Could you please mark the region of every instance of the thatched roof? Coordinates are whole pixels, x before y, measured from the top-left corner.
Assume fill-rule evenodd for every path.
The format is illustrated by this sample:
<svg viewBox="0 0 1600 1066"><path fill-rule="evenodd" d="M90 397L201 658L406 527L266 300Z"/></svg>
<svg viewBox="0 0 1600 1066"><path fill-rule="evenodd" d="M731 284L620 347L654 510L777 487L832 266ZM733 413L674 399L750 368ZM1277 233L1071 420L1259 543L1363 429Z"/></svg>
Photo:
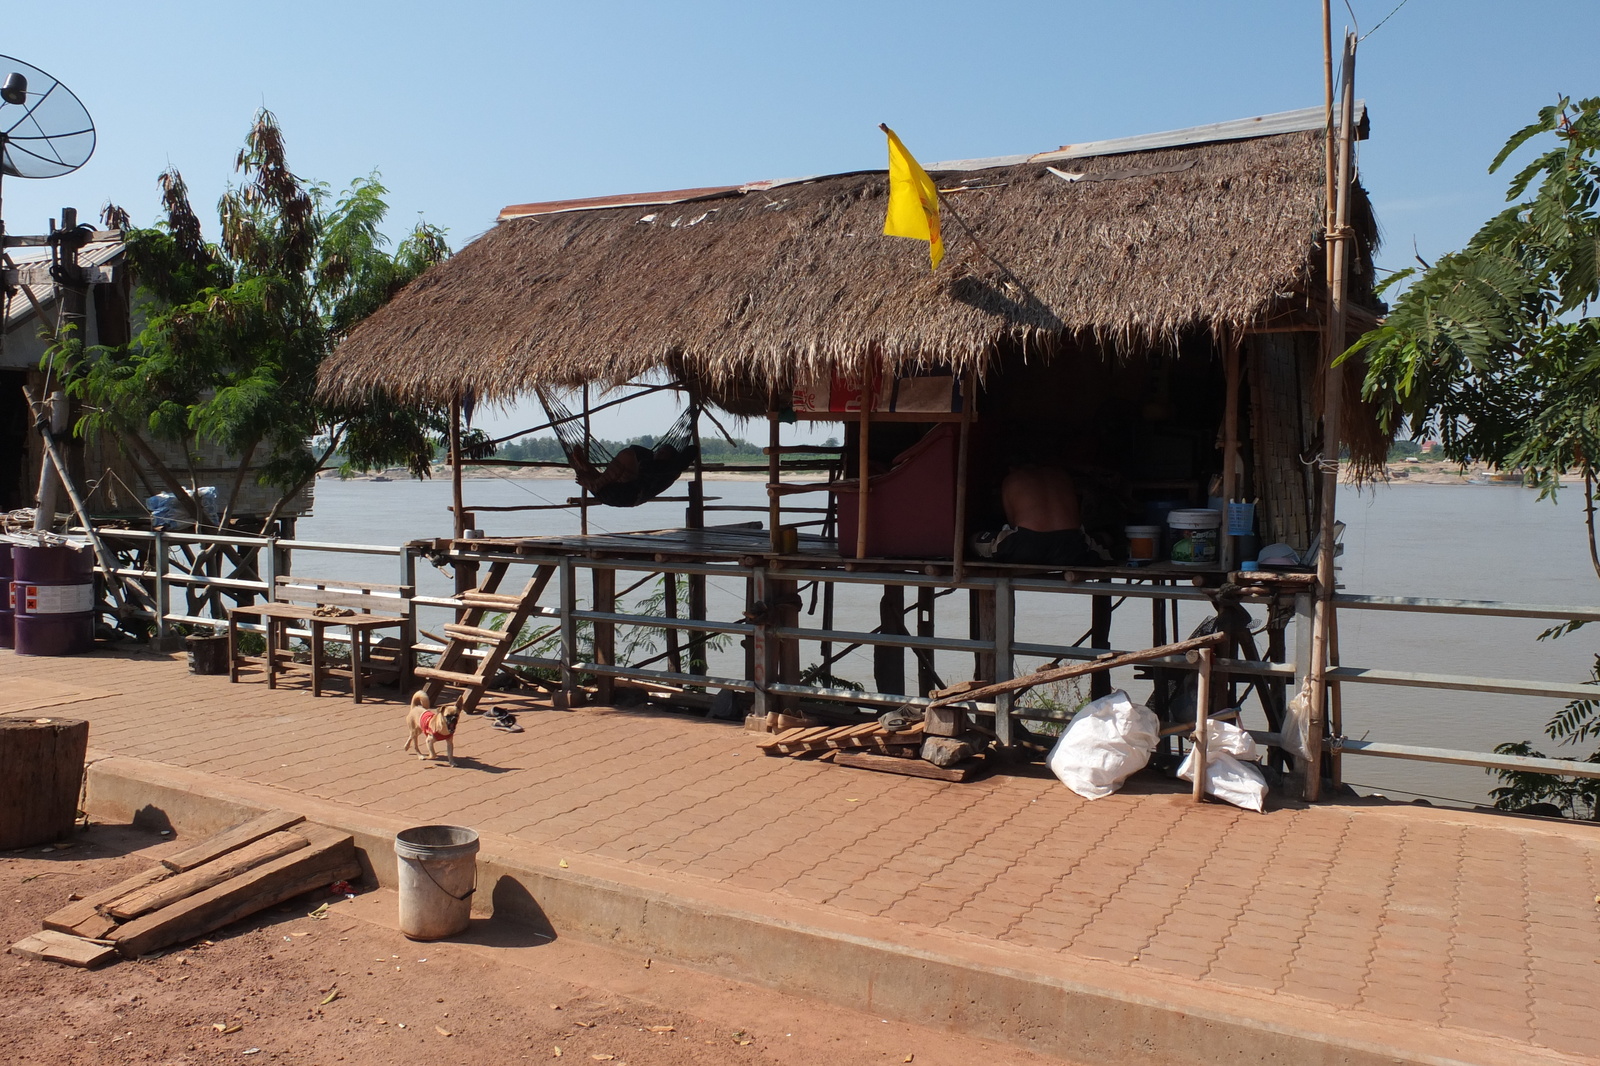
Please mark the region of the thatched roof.
<svg viewBox="0 0 1600 1066"><path fill-rule="evenodd" d="M880 171L740 187L629 197L622 206L531 205L422 276L356 330L323 367L324 391L353 401L376 387L408 401L445 399L471 390L479 400L508 401L540 385L616 383L665 365L713 385L738 381L777 387L825 368L851 370L872 355L892 363L937 362L977 368L1008 341L1046 350L1067 337L1126 348L1168 344L1192 328L1246 327L1316 288L1323 223L1323 134L1302 131L1085 158L1067 151L934 174L946 200L944 265L930 274L926 244L882 236L887 176ZM957 212L977 235L975 242L951 216Z"/></svg>

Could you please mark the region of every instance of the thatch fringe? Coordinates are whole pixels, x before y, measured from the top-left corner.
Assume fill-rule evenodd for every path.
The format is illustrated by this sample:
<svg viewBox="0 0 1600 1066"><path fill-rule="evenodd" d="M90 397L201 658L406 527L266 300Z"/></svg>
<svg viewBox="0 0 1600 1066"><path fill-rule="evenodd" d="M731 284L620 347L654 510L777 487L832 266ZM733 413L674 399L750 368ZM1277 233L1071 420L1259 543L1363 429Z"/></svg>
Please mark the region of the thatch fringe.
<svg viewBox="0 0 1600 1066"><path fill-rule="evenodd" d="M508 220L417 280L360 326L322 368L324 394L352 402L378 389L404 401L439 401L471 392L481 401L511 401L541 386L617 383L667 365L711 388L775 388L822 371L857 371L869 358L892 365L937 363L981 370L1005 341L1042 353L1075 341L1124 350L1170 345L1192 328L1243 329L1313 285L1322 227L1322 134L1303 133L1074 161L1062 168L1087 174L1151 170L1151 174L1067 183L1037 164L935 176L948 198L977 234L992 260L949 218L945 265L930 274L924 244L881 236L887 181L882 173L846 175L664 206L578 211Z"/></svg>

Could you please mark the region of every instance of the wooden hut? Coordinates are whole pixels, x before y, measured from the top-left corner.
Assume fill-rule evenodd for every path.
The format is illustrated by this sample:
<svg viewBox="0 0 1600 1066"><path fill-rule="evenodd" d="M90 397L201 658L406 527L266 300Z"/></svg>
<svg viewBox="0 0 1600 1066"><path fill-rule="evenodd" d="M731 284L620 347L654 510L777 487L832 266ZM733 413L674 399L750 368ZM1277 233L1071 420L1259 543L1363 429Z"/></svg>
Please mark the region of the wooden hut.
<svg viewBox="0 0 1600 1066"><path fill-rule="evenodd" d="M882 170L507 207L493 230L426 274L359 326L322 369L322 389L345 402L380 392L412 402L506 401L563 390L662 380L686 390L696 406L771 419L771 505L763 542L634 545L652 559L715 559L719 550L772 573L784 567L919 574L949 584L1005 571L967 555L968 535L999 520L993 488L1010 455L1044 455L1079 472L1086 503L1113 554L1113 566L1077 568L1067 578L1222 584L1242 543L1228 541L1216 566L1192 569L1121 567L1120 531L1161 504L1204 505L1208 499L1258 501L1256 541L1308 549L1317 525L1318 460L1333 449L1321 440L1322 372L1332 347L1324 247L1329 222L1326 111L1314 108L1187 130L928 166L943 199L947 258L930 273L924 245L882 236L888 182ZM843 462L827 492L825 536L788 536L785 507L818 486L785 482L778 425L795 418L845 423ZM1375 321L1371 259L1377 232L1363 191L1353 183L1348 214L1354 247L1346 330L1350 339ZM1343 445L1358 473L1379 470L1389 441L1358 401L1359 365L1345 370ZM762 646L751 670L757 694L795 696L779 633L779 651ZM888 480L915 458L934 471L890 506ZM628 546L566 540L571 551L590 556ZM1010 665L979 654L976 673L1005 674ZM704 524L693 484L688 528ZM1356 105L1351 135L1365 135L1365 111ZM782 583L755 601L782 603ZM977 632L1007 625L991 617Z"/></svg>

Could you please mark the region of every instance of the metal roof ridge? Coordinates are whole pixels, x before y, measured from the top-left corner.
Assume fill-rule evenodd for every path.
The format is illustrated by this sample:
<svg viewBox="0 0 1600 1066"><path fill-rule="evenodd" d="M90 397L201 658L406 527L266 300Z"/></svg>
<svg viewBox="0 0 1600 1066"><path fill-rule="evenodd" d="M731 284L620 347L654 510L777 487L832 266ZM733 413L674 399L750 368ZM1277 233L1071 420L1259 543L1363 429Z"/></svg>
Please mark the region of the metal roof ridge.
<svg viewBox="0 0 1600 1066"><path fill-rule="evenodd" d="M953 172L982 170L1070 159L1133 153L1172 147L1218 143L1321 129L1326 124L1326 107L1317 106L1149 134L1066 145L1046 152L944 161L925 166L926 171ZM883 172L876 169L860 169L702 188L580 198L506 206L500 211L497 221L551 214L630 207L660 206L725 196L731 193L743 194L855 174ZM1357 100L1353 106L1358 140L1366 137L1368 117L1364 100Z"/></svg>

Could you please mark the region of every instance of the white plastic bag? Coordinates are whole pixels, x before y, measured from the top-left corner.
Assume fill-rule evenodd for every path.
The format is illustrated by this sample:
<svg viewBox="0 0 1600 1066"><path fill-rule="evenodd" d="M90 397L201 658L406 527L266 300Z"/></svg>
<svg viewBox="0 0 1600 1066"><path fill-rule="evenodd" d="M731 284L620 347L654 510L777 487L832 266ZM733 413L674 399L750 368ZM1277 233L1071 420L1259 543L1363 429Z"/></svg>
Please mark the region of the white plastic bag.
<svg viewBox="0 0 1600 1066"><path fill-rule="evenodd" d="M1307 677L1301 689L1289 702L1286 716L1281 729L1281 748L1291 754L1303 765L1308 759L1310 728L1312 679Z"/></svg>
<svg viewBox="0 0 1600 1066"><path fill-rule="evenodd" d="M1219 799L1246 809L1263 812L1267 788L1264 776L1253 760L1257 757L1257 745L1248 732L1229 722L1211 719L1207 723L1207 750L1205 791ZM1192 782L1194 778L1194 753L1192 749L1178 769L1178 777Z"/></svg>
<svg viewBox="0 0 1600 1066"><path fill-rule="evenodd" d="M1047 760L1049 768L1064 784L1086 799L1098 799L1115 792L1127 778L1146 765L1159 741L1159 718L1145 706L1133 703L1125 692L1117 690L1081 709L1057 741Z"/></svg>

